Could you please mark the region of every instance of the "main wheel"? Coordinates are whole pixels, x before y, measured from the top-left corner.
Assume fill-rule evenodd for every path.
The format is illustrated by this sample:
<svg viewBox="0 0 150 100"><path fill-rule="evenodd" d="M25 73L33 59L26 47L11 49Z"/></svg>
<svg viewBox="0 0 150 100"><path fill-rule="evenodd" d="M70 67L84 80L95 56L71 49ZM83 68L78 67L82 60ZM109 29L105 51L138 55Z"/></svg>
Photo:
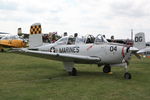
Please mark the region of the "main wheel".
<svg viewBox="0 0 150 100"><path fill-rule="evenodd" d="M77 75L77 71L76 68L73 68L72 71L72 76L76 76Z"/></svg>
<svg viewBox="0 0 150 100"><path fill-rule="evenodd" d="M127 79L131 79L131 74L127 72L124 74L124 78Z"/></svg>
<svg viewBox="0 0 150 100"><path fill-rule="evenodd" d="M70 74L68 75L75 76L77 75L77 71L76 68L72 68L72 71L68 73Z"/></svg>
<svg viewBox="0 0 150 100"><path fill-rule="evenodd" d="M4 52L4 49L1 49L1 52Z"/></svg>
<svg viewBox="0 0 150 100"><path fill-rule="evenodd" d="M110 65L105 65L103 69L103 72L106 73L107 73L111 72L111 68Z"/></svg>

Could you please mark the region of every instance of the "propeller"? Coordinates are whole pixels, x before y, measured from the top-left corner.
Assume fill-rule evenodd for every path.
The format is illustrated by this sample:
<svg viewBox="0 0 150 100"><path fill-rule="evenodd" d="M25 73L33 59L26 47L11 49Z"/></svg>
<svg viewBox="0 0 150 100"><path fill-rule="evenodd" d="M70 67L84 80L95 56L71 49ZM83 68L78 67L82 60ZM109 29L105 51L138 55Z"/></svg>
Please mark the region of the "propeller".
<svg viewBox="0 0 150 100"><path fill-rule="evenodd" d="M132 52L130 53L133 54L139 59L141 59L141 57L138 53L139 49L135 47L130 47L130 49L128 49Z"/></svg>
<svg viewBox="0 0 150 100"><path fill-rule="evenodd" d="M127 62L128 62L128 61L131 57L132 53L134 55L139 59L141 59L141 57L138 53L137 55L137 51L138 51L140 50L134 47L126 47L125 52L124 61Z"/></svg>

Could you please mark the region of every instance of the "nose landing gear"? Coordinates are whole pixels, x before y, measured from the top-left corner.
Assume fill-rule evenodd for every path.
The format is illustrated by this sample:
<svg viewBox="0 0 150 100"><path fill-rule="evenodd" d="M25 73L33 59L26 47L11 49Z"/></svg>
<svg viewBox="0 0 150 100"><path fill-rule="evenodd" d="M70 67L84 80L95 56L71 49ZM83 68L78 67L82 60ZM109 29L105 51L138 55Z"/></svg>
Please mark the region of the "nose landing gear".
<svg viewBox="0 0 150 100"><path fill-rule="evenodd" d="M127 72L124 74L124 78L127 79L131 79L131 74Z"/></svg>
<svg viewBox="0 0 150 100"><path fill-rule="evenodd" d="M128 67L128 63L126 61L125 66L125 71L124 78L127 79L131 79L132 77L130 73L129 73L127 69Z"/></svg>

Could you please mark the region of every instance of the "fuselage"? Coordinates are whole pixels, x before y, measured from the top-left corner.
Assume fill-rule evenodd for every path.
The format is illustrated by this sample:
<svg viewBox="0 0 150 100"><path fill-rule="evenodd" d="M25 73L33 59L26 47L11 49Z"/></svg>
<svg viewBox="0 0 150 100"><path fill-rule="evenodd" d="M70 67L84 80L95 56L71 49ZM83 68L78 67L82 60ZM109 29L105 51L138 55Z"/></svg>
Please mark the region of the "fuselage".
<svg viewBox="0 0 150 100"><path fill-rule="evenodd" d="M106 44L108 43L96 44L84 44L68 45L60 45L56 43L52 44L51 44L44 46L38 47L38 50L41 51L51 52L58 53L70 54L75 55L88 56L92 57L96 57L100 58L100 63L103 64L107 64L108 62L108 64L112 63L110 64L122 63L123 59L125 55L126 51L127 48L123 46L114 45Z"/></svg>
<svg viewBox="0 0 150 100"><path fill-rule="evenodd" d="M11 47L20 48L25 47L26 43L21 40L0 40L0 45L4 46L8 47L6 46Z"/></svg>

